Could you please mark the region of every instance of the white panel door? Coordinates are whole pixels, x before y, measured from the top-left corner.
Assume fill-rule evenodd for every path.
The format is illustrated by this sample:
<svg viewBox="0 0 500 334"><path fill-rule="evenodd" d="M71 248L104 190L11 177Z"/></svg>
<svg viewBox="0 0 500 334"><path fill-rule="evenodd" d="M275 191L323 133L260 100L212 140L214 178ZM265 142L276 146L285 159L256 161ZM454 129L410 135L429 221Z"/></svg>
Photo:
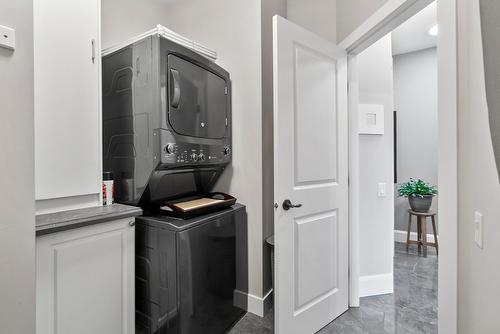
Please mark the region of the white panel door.
<svg viewBox="0 0 500 334"><path fill-rule="evenodd" d="M280 17L274 16L274 188L276 208L275 213L275 254L276 258L275 275L275 328L277 334L307 334L316 332L348 309L348 130L347 107L347 57L343 50L310 32ZM297 207L286 206L286 200Z"/></svg>
<svg viewBox="0 0 500 334"><path fill-rule="evenodd" d="M135 296L134 281L135 275L134 258L135 254L134 239L134 227L128 226L133 220L125 219L115 222L101 224L43 236L37 238L36 327L37 334L133 334L135 330Z"/></svg>
<svg viewBox="0 0 500 334"><path fill-rule="evenodd" d="M100 0L34 0L34 104L35 126L35 191L37 200L94 194L100 193L101 168L100 129L100 54L99 50L100 22Z"/></svg>

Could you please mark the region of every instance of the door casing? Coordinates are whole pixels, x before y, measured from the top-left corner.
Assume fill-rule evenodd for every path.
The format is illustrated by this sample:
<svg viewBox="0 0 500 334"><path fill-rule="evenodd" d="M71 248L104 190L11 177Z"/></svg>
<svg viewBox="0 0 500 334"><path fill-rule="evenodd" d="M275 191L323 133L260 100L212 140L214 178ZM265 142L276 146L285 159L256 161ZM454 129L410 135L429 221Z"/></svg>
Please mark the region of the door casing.
<svg viewBox="0 0 500 334"><path fill-rule="evenodd" d="M458 98L457 89L458 85L457 70L457 37L456 0L437 0L437 19L439 27L438 44L438 125L439 138L438 151L438 185L440 193L440 254L438 302L438 328L440 334L457 334L458 228L456 223L458 219L458 155L457 104ZM348 52L349 118L349 274L349 303L351 307L359 307L359 195L359 142L356 127L358 120L357 108L359 101L357 63L357 55L411 17L430 4L434 0L388 0L385 4L339 44Z"/></svg>

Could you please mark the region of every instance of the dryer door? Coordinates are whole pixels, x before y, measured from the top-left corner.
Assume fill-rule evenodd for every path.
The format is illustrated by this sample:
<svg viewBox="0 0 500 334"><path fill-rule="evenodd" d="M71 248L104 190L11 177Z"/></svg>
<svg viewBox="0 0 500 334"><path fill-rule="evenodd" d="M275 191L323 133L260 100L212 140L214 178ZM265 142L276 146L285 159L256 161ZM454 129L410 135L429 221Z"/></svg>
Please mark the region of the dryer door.
<svg viewBox="0 0 500 334"><path fill-rule="evenodd" d="M226 122L229 96L225 79L206 69L177 56L170 54L168 57L168 83L169 87L168 94L168 120L175 132L182 135L206 138L219 139L225 137L227 125Z"/></svg>

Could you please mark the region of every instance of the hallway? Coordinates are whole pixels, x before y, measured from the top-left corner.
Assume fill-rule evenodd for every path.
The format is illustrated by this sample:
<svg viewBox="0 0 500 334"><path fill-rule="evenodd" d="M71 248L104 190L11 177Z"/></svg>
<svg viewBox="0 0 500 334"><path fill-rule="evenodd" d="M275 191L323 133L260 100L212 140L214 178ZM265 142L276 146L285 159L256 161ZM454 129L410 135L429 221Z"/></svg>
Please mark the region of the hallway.
<svg viewBox="0 0 500 334"><path fill-rule="evenodd" d="M427 258L416 256L417 252L415 246L410 247L410 253L406 254L404 243L395 243L394 272L394 294L362 298L360 308L354 308L350 309L337 319L321 330L318 334L393 334L397 333L414 334L430 334L437 333L437 306L438 272L438 260L434 249L430 249ZM228 334L242 334L273 333L273 316L271 311L264 319L247 313Z"/></svg>

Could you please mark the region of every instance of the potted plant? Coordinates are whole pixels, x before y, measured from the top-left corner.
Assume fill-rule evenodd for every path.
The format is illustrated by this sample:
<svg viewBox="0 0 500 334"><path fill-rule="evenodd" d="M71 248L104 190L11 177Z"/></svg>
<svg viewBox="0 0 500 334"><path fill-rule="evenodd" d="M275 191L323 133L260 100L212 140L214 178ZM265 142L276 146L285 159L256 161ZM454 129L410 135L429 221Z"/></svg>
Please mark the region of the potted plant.
<svg viewBox="0 0 500 334"><path fill-rule="evenodd" d="M398 192L400 196L403 196L408 198L411 209L416 212L428 212L432 204L433 197L437 195L437 190L435 186L432 186L428 183L420 179L416 180L411 178L409 181L398 185Z"/></svg>

